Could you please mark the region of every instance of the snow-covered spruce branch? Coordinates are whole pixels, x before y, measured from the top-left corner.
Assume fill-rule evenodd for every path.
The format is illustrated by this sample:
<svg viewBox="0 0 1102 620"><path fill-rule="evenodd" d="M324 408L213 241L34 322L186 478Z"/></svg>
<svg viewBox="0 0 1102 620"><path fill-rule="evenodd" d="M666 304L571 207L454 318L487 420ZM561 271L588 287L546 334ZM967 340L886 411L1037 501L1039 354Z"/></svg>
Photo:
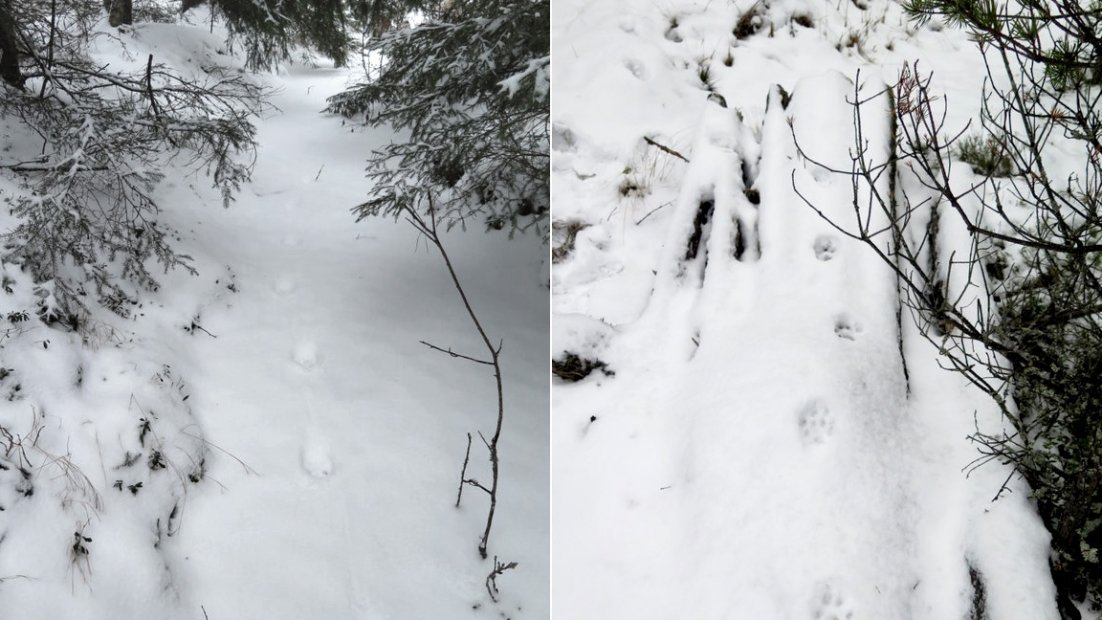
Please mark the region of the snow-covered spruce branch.
<svg viewBox="0 0 1102 620"><path fill-rule="evenodd" d="M382 214L398 218L411 204L423 210L431 193L437 221L446 227L466 227L474 217L491 229L523 230L533 228L543 233L549 209L549 163L548 2L544 0L485 0L449 10L417 27L391 32L369 43L369 51L383 58L382 68L367 81L329 99L328 111L371 124L385 124L410 131L408 140L381 148L369 160L369 176L380 190L373 199L357 207L359 217Z"/></svg>
<svg viewBox="0 0 1102 620"><path fill-rule="evenodd" d="M549 208L549 196L546 174L547 152L538 146L547 136L537 136L539 119L530 119L531 133L502 142L502 136L510 135L498 121L484 117L461 117L456 114L447 121L423 128L419 141L389 144L373 155L368 174L377 187L392 188L356 208L361 217L372 215L398 216L408 204L427 204L427 195L433 194L438 219L448 228L458 225L465 228L470 220L484 224L488 228L521 231L542 226Z"/></svg>
<svg viewBox="0 0 1102 620"><path fill-rule="evenodd" d="M24 192L11 200L12 212L21 219L15 229L6 234L7 259L24 265L39 282L52 281L55 294L70 318L82 313L89 291L100 304L123 315L140 290L158 287L147 261L151 257L166 270L179 267L190 270L189 258L171 248L172 232L159 225L153 191L166 164L206 171L227 206L252 170L247 158L254 146L254 129L249 118L262 110L263 89L242 76L221 74L212 70L206 77L189 79L148 58L144 70L132 73L113 72L82 57L80 48L45 52L34 46L24 56L24 79L37 87L24 89L7 86L7 95L0 99L0 114L18 119L42 140L36 153L13 153L18 162L6 168L20 175Z"/></svg>
<svg viewBox="0 0 1102 620"><path fill-rule="evenodd" d="M471 4L472 12L453 21L431 21L415 28L394 31L370 43L371 49L386 58L381 76L333 97L330 103L330 111L347 116L365 115L369 122L385 122L400 128L415 128L425 115L423 103L461 105L474 101L514 108L516 97L527 97L541 107L546 95L545 84L536 83L549 63L546 2L538 0L489 0ZM502 89L502 82L515 79L514 89ZM408 99L408 93L417 93L417 99Z"/></svg>
<svg viewBox="0 0 1102 620"><path fill-rule="evenodd" d="M497 403L496 420L494 433L488 441L480 432L478 433L489 453L492 478L489 487L475 480L466 477L466 469L469 458L471 437L468 432L467 456L464 461L457 501L457 508L461 501L463 485L470 485L488 494L489 504L485 528L478 546L479 555L485 560L488 556L487 550L496 509L499 478L499 453L498 448L504 417L503 381L500 360L503 343L499 343L495 346L470 303L440 236L435 209L430 195L428 212L425 216L415 210L407 209L405 213L407 221L435 247L443 260L453 285L460 297L467 315L471 320L489 356L489 361L455 353L428 343L422 343L433 349L471 361L492 366L494 373Z"/></svg>

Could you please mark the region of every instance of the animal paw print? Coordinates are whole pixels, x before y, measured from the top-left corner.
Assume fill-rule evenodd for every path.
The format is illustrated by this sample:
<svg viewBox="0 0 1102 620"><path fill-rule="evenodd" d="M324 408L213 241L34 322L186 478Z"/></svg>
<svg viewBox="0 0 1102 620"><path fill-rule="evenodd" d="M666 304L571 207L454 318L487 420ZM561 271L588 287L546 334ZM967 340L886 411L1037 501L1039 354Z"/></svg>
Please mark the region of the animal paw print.
<svg viewBox="0 0 1102 620"><path fill-rule="evenodd" d="M307 433L307 437L301 451L301 463L303 468L307 473L315 478L328 478L333 472L333 462L329 445L321 436L312 430Z"/></svg>
<svg viewBox="0 0 1102 620"><path fill-rule="evenodd" d="M854 341L858 338L856 337L863 332L863 326L851 317L843 314L835 318L834 332L838 338L845 340Z"/></svg>
<svg viewBox="0 0 1102 620"><path fill-rule="evenodd" d="M833 434L835 423L834 416L826 404L818 400L813 400L804 405L798 413L797 420L801 439L805 445L822 445Z"/></svg>
<svg viewBox="0 0 1102 620"><path fill-rule="evenodd" d="M813 246L816 258L821 261L829 261L833 259L836 252L838 251L836 238L831 235L820 235L815 240Z"/></svg>
<svg viewBox="0 0 1102 620"><path fill-rule="evenodd" d="M816 600L812 618L815 620L853 620L855 616L852 609L842 595L828 585L824 587L822 593Z"/></svg>
<svg viewBox="0 0 1102 620"><path fill-rule="evenodd" d="M317 368L320 363L320 357L317 345L311 341L303 341L298 344L293 351L292 358L295 363L301 368L308 371Z"/></svg>
<svg viewBox="0 0 1102 620"><path fill-rule="evenodd" d="M646 80L649 76L647 69L640 61L633 59L625 59L623 62L623 66L637 79L642 80Z"/></svg>
<svg viewBox="0 0 1102 620"><path fill-rule="evenodd" d="M288 277L280 277L273 285L273 289L278 293L284 295L294 292L296 285L295 280Z"/></svg>

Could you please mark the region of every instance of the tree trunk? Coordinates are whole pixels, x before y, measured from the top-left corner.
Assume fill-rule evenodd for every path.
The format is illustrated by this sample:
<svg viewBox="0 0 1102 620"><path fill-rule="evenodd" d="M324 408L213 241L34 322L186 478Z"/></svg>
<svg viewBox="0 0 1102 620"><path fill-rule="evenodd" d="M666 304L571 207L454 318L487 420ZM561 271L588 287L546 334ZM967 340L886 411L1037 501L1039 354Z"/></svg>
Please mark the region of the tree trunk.
<svg viewBox="0 0 1102 620"><path fill-rule="evenodd" d="M0 79L22 90L25 79L22 74L19 66L16 27L10 8L10 0L0 0Z"/></svg>
<svg viewBox="0 0 1102 620"><path fill-rule="evenodd" d="M104 4L109 13L109 22L110 26L115 27L122 25L129 25L133 23L133 0L105 0Z"/></svg>

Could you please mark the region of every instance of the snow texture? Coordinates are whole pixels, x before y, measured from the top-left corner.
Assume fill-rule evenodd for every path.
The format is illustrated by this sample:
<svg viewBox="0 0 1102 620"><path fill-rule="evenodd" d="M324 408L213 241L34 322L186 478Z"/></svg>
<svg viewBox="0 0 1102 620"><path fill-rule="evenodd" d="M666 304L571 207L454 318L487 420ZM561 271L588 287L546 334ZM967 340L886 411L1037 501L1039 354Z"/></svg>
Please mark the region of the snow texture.
<svg viewBox="0 0 1102 620"><path fill-rule="evenodd" d="M972 566L985 586L987 619L1057 619L1054 590L1048 568L1048 537L1021 481L1011 477L1008 491L992 501L1009 472L995 462L966 474L977 452L966 436L1001 424L993 405L938 364L938 356L906 315L898 322L896 276L867 248L844 234L856 230L851 180L830 170L849 170L854 141L854 99L869 99L861 118L867 157L881 164L890 158L891 126L885 84L893 84L904 61L920 60L952 102L947 126L960 127L977 108L983 61L962 32L913 26L893 1L817 3L800 0L713 2L682 0L652 6L621 0L556 0L552 26L555 89L553 159L555 219L579 225L573 249L554 266L552 277L554 350L597 354L616 374L553 384L553 609L563 618L901 619L930 620L973 617ZM943 230L945 252L968 246L962 231ZM843 229L838 231L807 205L808 201Z"/></svg>
<svg viewBox="0 0 1102 620"><path fill-rule="evenodd" d="M205 619L549 618L547 247L537 238L454 233L443 239L492 338L502 338L507 413L501 443L501 491L489 551L519 566L499 578L500 602L492 603L483 583L493 566L476 553L488 503L482 494L468 493L460 510L453 505L468 432L492 430L496 413L493 377L480 368L428 349L419 340L476 354L480 345L441 262L405 223L371 219L357 225L349 210L372 192L363 171L365 156L391 139L390 131L347 126L320 113L326 98L348 86L352 72L301 61L258 79L273 89L274 110L259 122L255 176L228 210L203 180L177 174L170 164L156 194L164 224L178 230L178 250L194 257L199 276L173 271L125 318L102 311L93 316L84 335L38 320L35 309L50 307L49 286L37 287L16 265L4 264L0 365L0 427L12 435L0 440L0 609L4 620ZM143 24L99 37L103 62L144 64L148 54L184 72L219 65L238 70L241 60L223 51L225 39L194 9L197 25ZM488 478L488 458L474 446L468 476ZM28 139L8 120L0 129L4 140ZM0 194L14 192L14 178L2 176Z"/></svg>

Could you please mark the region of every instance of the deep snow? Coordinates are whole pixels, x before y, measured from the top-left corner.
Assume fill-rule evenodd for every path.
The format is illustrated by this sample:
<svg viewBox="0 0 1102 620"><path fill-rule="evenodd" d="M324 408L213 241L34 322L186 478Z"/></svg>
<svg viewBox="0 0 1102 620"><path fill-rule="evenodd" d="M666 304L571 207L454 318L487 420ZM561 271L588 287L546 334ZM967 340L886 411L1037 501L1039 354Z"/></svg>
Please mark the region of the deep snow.
<svg viewBox="0 0 1102 620"><path fill-rule="evenodd" d="M850 99L870 96L895 81L905 60L934 71L936 88L950 101L948 127L960 128L978 108L983 61L964 33L911 25L894 2L743 1L723 3L682 0L653 5L614 0L556 2L552 24L554 67L553 210L555 221L578 229L572 250L552 268L553 356L576 352L604 360L612 373L596 372L578 384L553 384L553 603L557 618L938 619L973 617L973 571L985 589L986 617L996 620L1056 618L1055 592L1048 569L1048 537L1020 481L992 502L1008 472L995 463L967 473L977 454L967 435L1001 423L992 406L955 375L939 369L936 349L922 339L908 317L898 324L895 276L866 248L833 229L807 206L796 190L837 222L854 226L850 181L811 162L848 169L854 134ZM887 102L882 98L864 110L863 124L872 159L886 161L889 137ZM942 236L947 252L966 243L962 232L948 225ZM792 95L786 108L776 84ZM649 138L685 158L650 145Z"/></svg>
<svg viewBox="0 0 1102 620"><path fill-rule="evenodd" d="M16 368L24 398L0 406L0 424L25 437L33 433L32 413L44 429L27 454L35 492L0 513L0 616L6 619L206 618L549 618L547 247L538 238L455 231L444 238L469 295L493 337L504 339L506 418L501 443L502 485L489 552L520 566L498 578L502 602L490 602L484 582L493 565L476 554L487 502L470 492L459 510L453 507L468 432L492 430L496 408L493 378L486 370L427 349L419 340L474 353L480 344L437 254L404 223L378 219L355 223L350 210L372 191L362 173L368 152L391 138L386 130L360 128L321 114L326 98L347 86L354 72L301 61L258 79L271 86L273 110L260 120L255 175L228 211L201 176L169 175L156 194L165 220L180 232L179 250L194 257L199 276L170 272L129 321L101 313L102 337L88 340L32 322L11 333L3 348L4 364ZM125 55L107 38L101 54L117 63L151 54L180 68L240 62L222 53L224 39L202 26L143 24L119 35ZM32 306L31 284L10 264L18 295L7 298L4 311ZM487 458L474 446L470 474L488 475ZM160 448L167 466L151 466L151 451Z"/></svg>

